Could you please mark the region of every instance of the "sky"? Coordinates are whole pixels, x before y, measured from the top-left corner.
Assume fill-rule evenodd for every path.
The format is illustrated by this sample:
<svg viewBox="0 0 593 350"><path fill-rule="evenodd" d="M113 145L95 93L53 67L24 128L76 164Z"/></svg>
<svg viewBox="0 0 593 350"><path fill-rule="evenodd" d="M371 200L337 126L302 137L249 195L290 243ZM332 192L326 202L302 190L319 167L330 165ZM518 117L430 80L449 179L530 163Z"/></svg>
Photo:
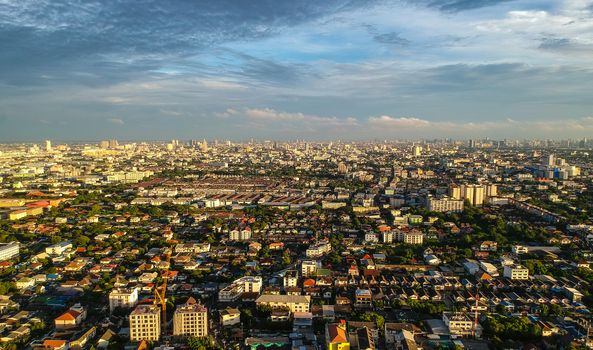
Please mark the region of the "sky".
<svg viewBox="0 0 593 350"><path fill-rule="evenodd" d="M43 140L95 140L113 138L125 140L210 139L328 140L447 138L577 138L593 136L593 0L227 0L0 0L0 142Z"/></svg>

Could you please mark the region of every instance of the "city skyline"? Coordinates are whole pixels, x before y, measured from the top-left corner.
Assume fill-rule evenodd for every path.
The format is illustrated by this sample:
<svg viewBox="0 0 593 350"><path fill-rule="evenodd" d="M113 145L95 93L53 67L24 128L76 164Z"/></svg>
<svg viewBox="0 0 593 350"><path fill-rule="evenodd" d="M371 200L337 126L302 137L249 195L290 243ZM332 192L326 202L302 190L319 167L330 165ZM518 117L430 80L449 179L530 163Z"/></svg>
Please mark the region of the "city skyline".
<svg viewBox="0 0 593 350"><path fill-rule="evenodd" d="M457 0L419 1L326 1L321 4L309 1L269 2L204 1L199 4L187 1L160 3L146 0L141 7L128 2L8 1L0 9L0 37L6 49L0 55L0 142L44 140L158 139L192 139L273 140L467 139L584 138L593 132L593 39L593 1L580 0L478 1Z"/></svg>

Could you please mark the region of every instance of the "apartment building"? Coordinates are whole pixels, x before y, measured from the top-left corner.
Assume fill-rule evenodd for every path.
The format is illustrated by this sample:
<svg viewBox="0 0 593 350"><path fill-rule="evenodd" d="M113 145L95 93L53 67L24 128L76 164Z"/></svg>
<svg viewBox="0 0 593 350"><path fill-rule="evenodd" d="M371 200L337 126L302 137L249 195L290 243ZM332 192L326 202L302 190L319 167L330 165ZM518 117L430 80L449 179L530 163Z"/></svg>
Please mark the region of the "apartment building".
<svg viewBox="0 0 593 350"><path fill-rule="evenodd" d="M237 300L243 293L254 293L252 292L260 293L262 287L263 281L261 276L244 276L234 281L229 285L225 287L219 291L219 301L224 302L229 302Z"/></svg>
<svg viewBox="0 0 593 350"><path fill-rule="evenodd" d="M317 271L318 264L316 261L312 260L303 260L301 264L301 275L304 277L315 275Z"/></svg>
<svg viewBox="0 0 593 350"><path fill-rule="evenodd" d="M263 305L265 306L269 306L274 309L287 309L294 313L295 312L310 312L310 296L292 295L261 295L256 301L257 306Z"/></svg>
<svg viewBox="0 0 593 350"><path fill-rule="evenodd" d="M298 272L295 270L288 270L287 272L286 270L283 280L283 287L286 288L292 287L296 287L298 282Z"/></svg>
<svg viewBox="0 0 593 350"><path fill-rule="evenodd" d="M426 206L427 210L435 212L462 212L464 209L464 202L463 200L446 197L441 198L437 198L429 197L427 200Z"/></svg>
<svg viewBox="0 0 593 350"><path fill-rule="evenodd" d="M529 270L525 267L524 266L515 264L516 265L506 266L504 267L503 276L510 279L515 280L525 280L529 279Z"/></svg>
<svg viewBox="0 0 593 350"><path fill-rule="evenodd" d="M204 337L208 335L208 311L206 307L197 303L194 298L190 297L186 304L180 305L176 308L173 319L173 336Z"/></svg>
<svg viewBox="0 0 593 350"><path fill-rule="evenodd" d="M448 328L451 336L468 336L472 335L473 331L473 323L469 317L465 314L461 313L443 312L443 321Z"/></svg>
<svg viewBox="0 0 593 350"><path fill-rule="evenodd" d="M14 241L12 242L7 243L3 244L0 244L0 261L10 260L11 259L18 256L20 247L18 242Z"/></svg>
<svg viewBox="0 0 593 350"><path fill-rule="evenodd" d="M161 333L161 309L155 305L139 305L129 314L130 336L130 341L139 341L143 340L150 341L158 341Z"/></svg>
<svg viewBox="0 0 593 350"><path fill-rule="evenodd" d="M114 288L109 294L109 300L110 312L112 312L117 308L132 308L136 306L138 302L138 288Z"/></svg>

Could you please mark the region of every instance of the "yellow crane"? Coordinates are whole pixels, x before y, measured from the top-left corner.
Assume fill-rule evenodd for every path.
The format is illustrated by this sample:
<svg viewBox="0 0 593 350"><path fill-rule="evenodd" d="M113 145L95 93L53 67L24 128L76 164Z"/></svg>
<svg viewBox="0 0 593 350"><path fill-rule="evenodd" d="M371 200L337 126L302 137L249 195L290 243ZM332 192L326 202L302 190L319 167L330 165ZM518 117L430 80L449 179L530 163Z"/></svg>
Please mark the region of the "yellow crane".
<svg viewBox="0 0 593 350"><path fill-rule="evenodd" d="M154 305L160 305L162 313L161 319L162 323L161 329L163 334L167 335L167 324L166 301L166 293L169 274L169 270L171 255L171 249L167 248L164 254L165 260L167 264L162 274L162 283L154 289Z"/></svg>

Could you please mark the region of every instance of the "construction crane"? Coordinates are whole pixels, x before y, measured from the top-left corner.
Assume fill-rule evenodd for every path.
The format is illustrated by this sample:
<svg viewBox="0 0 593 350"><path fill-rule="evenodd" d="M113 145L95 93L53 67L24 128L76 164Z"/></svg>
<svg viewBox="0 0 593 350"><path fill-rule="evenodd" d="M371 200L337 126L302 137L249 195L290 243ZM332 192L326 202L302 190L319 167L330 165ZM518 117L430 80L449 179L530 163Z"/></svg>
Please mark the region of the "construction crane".
<svg viewBox="0 0 593 350"><path fill-rule="evenodd" d="M163 334L167 335L167 323L166 300L166 293L169 274L169 270L171 255L171 248L166 248L164 255L166 263L167 263L165 268L162 274L162 283L154 289L154 305L160 305L162 314L161 319L162 324L161 328Z"/></svg>
<svg viewBox="0 0 593 350"><path fill-rule="evenodd" d="M477 330L479 323L479 311L478 313L480 296L479 290L482 286L480 282L475 285L476 291L476 293L472 295L472 293L468 291L470 295L474 297L475 301L474 316L472 334L473 337L476 337Z"/></svg>

